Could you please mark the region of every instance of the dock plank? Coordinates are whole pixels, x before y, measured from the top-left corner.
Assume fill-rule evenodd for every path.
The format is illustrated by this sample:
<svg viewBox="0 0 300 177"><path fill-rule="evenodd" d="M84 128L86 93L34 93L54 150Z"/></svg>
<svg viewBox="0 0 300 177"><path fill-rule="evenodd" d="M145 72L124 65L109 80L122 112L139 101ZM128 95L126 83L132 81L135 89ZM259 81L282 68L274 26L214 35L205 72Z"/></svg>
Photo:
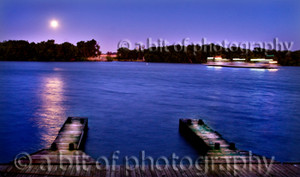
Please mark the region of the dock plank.
<svg viewBox="0 0 300 177"><path fill-rule="evenodd" d="M275 164L268 175L266 172L266 168L259 167L259 165L255 163L252 167L252 170L247 166L244 167L244 164L230 164L227 169L223 165L225 164L214 164L214 168L210 167L207 171L204 164L193 166L190 168L181 168L176 164L177 170L170 165L165 167L165 169L163 165L158 167L164 170L158 170L156 167L152 172L149 167L142 170L140 165L138 168L132 168L132 170L128 170L128 176L138 177L143 176L148 177L148 176L183 177L206 176L300 176L299 168L290 164ZM17 170L11 165L0 165L0 174L3 176L69 176L126 176L125 169L126 167L121 165L117 165L115 171L110 171L113 173L109 173L109 170L104 168L97 169L96 165L89 165L88 170L84 170L82 165L77 166L68 165L65 170L58 165L51 165L50 171L41 169L39 165L32 165L27 168L21 170ZM10 168L6 170L7 167L11 167Z"/></svg>

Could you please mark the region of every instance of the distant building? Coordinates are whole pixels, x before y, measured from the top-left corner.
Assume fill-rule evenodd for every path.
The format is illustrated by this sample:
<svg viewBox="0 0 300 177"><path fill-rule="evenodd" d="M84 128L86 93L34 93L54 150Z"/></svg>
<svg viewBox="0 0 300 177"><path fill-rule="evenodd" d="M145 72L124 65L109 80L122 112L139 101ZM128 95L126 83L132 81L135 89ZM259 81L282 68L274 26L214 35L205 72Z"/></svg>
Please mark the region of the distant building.
<svg viewBox="0 0 300 177"><path fill-rule="evenodd" d="M105 54L101 54L100 56L100 60L106 61L107 59L107 57L116 58L117 57L117 53L111 53L109 52Z"/></svg>
<svg viewBox="0 0 300 177"><path fill-rule="evenodd" d="M98 56L94 57L89 57L88 60L93 61L107 61L107 57L116 58L117 57L117 53L115 52L107 52L106 54L102 54Z"/></svg>

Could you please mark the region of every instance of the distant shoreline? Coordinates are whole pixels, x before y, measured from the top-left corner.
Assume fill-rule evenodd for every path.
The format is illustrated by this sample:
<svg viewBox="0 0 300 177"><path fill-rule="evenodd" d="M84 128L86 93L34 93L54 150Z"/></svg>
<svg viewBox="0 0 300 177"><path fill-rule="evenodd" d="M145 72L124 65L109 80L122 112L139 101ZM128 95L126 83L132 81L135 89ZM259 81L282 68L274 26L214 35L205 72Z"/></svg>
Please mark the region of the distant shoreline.
<svg viewBox="0 0 300 177"><path fill-rule="evenodd" d="M122 63L125 62L132 62L143 63L141 62L148 63L156 63L160 64L158 63L167 64L189 64L193 65L194 64L198 65L209 66L205 63L179 63L163 62L151 62L143 61L139 61L131 60L133 61L128 60L124 60L118 61L120 60L108 61L91 61L87 60L81 61L31 61L33 60L26 61L22 61L18 60L14 61L10 60L11 61L5 60L0 60L0 64L2 62L33 62L50 63L56 63L54 62L61 63L71 63L88 62L97 62L101 63L118 62ZM282 67L296 67L300 67L300 66L294 65L285 65ZM283 66L279 65L279 67L281 67ZM211 67L213 67L212 65ZM221 65L220 67L222 67Z"/></svg>

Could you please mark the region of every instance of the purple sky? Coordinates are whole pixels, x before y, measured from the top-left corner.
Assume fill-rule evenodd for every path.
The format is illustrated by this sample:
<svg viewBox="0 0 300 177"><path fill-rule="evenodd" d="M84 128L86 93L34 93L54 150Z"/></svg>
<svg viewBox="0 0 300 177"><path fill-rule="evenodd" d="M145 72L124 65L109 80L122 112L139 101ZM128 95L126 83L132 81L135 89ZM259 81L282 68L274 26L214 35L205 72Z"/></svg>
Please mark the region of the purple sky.
<svg viewBox="0 0 300 177"><path fill-rule="evenodd" d="M148 37L155 41L160 38L168 41L172 44L185 38L190 38L189 42L198 42L205 37L210 42L215 42L224 40L242 42L267 42L271 41L276 37L281 41L294 42L292 50L296 50L300 49L300 0L270 0L266 1L258 0L207 0L203 1L197 0L153 0L149 1L137 0L124 0L120 1L112 0L108 1L72 0L1 0L0 7L0 41L9 40L25 40L37 42L53 39L58 43L67 41L76 44L77 41L94 39L99 42L102 52L112 51L116 51L120 40L127 39L132 43L131 48L137 42L143 42L145 45ZM55 29L50 28L49 24L52 19L56 19L59 23L59 27Z"/></svg>

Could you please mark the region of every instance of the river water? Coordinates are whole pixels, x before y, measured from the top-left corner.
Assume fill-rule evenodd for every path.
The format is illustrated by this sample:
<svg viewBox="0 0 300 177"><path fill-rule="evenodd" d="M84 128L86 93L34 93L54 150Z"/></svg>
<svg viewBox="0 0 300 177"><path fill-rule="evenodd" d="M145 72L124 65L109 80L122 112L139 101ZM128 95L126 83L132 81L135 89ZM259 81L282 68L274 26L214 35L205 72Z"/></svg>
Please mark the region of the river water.
<svg viewBox="0 0 300 177"><path fill-rule="evenodd" d="M194 118L201 119L231 142L235 142L238 148L269 157L274 156L277 161L300 161L300 67L282 67L278 70L268 70L233 68L217 68L196 64L175 64L132 62L0 62L0 163L10 162L20 152L32 153L43 148L48 148L55 138L58 131L68 116L80 116L89 118L89 127L86 145L86 152L96 159L101 156L109 156L115 151L120 151L120 156L139 156L140 151L144 150L146 155L155 158L162 156L170 156L173 152L180 157L187 156L197 158L197 152L178 132L178 118Z"/></svg>

